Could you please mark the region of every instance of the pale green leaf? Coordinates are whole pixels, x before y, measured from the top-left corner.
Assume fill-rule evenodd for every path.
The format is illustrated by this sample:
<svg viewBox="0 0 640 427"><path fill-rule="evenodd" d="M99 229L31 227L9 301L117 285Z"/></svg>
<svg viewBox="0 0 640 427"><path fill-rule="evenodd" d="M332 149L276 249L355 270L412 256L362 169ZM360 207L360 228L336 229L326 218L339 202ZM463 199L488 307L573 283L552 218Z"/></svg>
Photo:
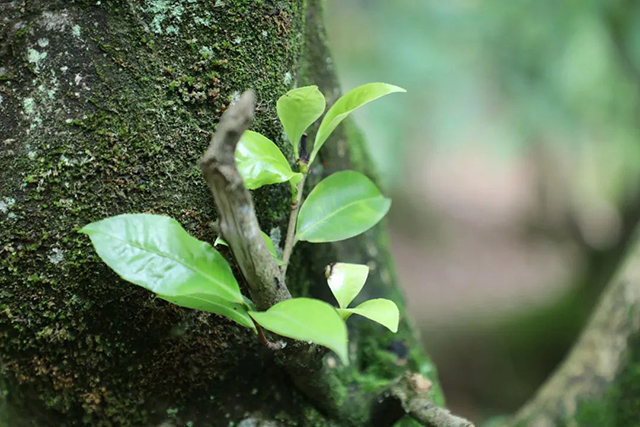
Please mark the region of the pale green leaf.
<svg viewBox="0 0 640 427"><path fill-rule="evenodd" d="M364 302L355 308L339 308L338 311L344 320L347 320L351 314L356 314L365 317L382 325L389 329L392 332L397 332L399 320L399 311L396 305L393 301L386 299L373 299Z"/></svg>
<svg viewBox="0 0 640 427"><path fill-rule="evenodd" d="M345 171L332 174L317 185L308 196L300 210L297 223L296 240L300 240L312 242L329 242L343 240L361 234L379 222L389 210L391 201L383 196L375 185L363 174L353 171Z"/></svg>
<svg viewBox="0 0 640 427"><path fill-rule="evenodd" d="M307 86L291 90L277 100L277 113L283 125L285 132L293 147L296 160L299 155L299 145L301 137L305 130L319 118L325 110L326 102L324 97L317 86Z"/></svg>
<svg viewBox="0 0 640 427"><path fill-rule="evenodd" d="M321 123L316 136L310 160L310 164L314 160L318 152L327 139L337 126L352 112L358 108L376 99L388 94L396 92L406 92L406 90L397 86L383 83L369 83L353 89L339 98L327 112Z"/></svg>
<svg viewBox="0 0 640 427"><path fill-rule="evenodd" d="M243 134L237 146L235 153L235 159L237 168L243 179L245 187L251 190L259 188L265 185L285 182L301 174L293 172L287 160L280 150L271 140L256 132L246 130Z"/></svg>
<svg viewBox="0 0 640 427"><path fill-rule="evenodd" d="M278 265L282 265L283 261L279 259L273 242L269 236L265 233L261 231L266 245L268 250L273 257L276 261ZM214 246L222 245L225 246L229 246L225 240L218 236L214 242Z"/></svg>
<svg viewBox="0 0 640 427"><path fill-rule="evenodd" d="M265 329L282 336L302 341L309 341L326 347L335 352L345 365L349 363L348 354L348 339L346 326L340 316L334 308L323 301L307 298L296 298L283 301L273 306L264 312L249 312L252 318Z"/></svg>
<svg viewBox="0 0 640 427"><path fill-rule="evenodd" d="M124 279L164 297L178 297L184 295L210 295L213 302L225 301L241 305L245 302L237 282L226 260L211 246L190 236L177 221L165 216L145 214L127 214L108 218L85 226L80 232L89 235L97 253L108 266Z"/></svg>
<svg viewBox="0 0 640 427"><path fill-rule="evenodd" d="M338 303L341 308L346 308L359 293L364 285L370 268L366 265L343 263L335 263L327 267L327 278L329 286Z"/></svg>

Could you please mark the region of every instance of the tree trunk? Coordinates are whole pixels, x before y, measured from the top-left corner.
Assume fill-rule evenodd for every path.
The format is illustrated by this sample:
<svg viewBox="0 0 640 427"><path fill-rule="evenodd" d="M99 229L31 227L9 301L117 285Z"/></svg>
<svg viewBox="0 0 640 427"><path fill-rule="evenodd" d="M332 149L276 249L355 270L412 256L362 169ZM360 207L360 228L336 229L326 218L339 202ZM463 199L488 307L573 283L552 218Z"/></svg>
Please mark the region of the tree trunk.
<svg viewBox="0 0 640 427"><path fill-rule="evenodd" d="M617 275L611 280L585 330L565 360L531 400L508 424L514 426L553 427L557 426L634 427L640 425L640 244L636 243Z"/></svg>
<svg viewBox="0 0 640 427"><path fill-rule="evenodd" d="M151 212L176 217L193 236L210 241L215 238L207 225L216 215L211 196L196 164L222 111L245 89L254 88L258 98L253 128L269 137L291 156L275 114L276 99L295 84L318 84L330 101L340 94L323 34L321 1L173 0L84 1L18 0L0 3L0 317L0 425L194 425L367 425L369 406L358 403L358 397L376 393L407 370L418 371L435 383L430 397L442 404L433 366L422 352L414 330L404 315L396 336L371 323L353 321L350 330L352 366L335 368L345 387L330 392L342 395L348 419L334 420L335 414L322 413L296 387L249 331L221 317L174 306L122 281L98 259L78 229L91 221L126 212ZM330 299L323 273L325 265L337 261L367 263L372 268L363 299L382 296L393 299L404 312L383 226L339 244L298 245L286 280L293 295ZM374 176L362 137L348 121L326 145L310 177L313 182L340 169L353 168ZM284 235L290 199L288 185L275 185L253 193L260 224L271 236Z"/></svg>

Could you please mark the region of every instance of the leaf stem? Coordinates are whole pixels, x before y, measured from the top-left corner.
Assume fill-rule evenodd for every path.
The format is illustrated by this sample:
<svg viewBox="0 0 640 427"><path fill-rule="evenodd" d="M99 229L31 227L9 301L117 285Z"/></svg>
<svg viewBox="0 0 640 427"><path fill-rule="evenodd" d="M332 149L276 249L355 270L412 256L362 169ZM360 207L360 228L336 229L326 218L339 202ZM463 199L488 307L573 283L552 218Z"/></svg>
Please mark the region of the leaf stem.
<svg viewBox="0 0 640 427"><path fill-rule="evenodd" d="M301 180L297 184L293 192L289 219L283 252L283 263L281 267L282 275L286 278L286 272L295 242L295 234L298 214L302 201L304 186L306 180L307 174L303 173Z"/></svg>
<svg viewBox="0 0 640 427"><path fill-rule="evenodd" d="M258 333L258 338L263 345L270 350L275 351L280 350L284 348L283 342L272 342L266 337L264 333L264 329L252 318L251 319Z"/></svg>

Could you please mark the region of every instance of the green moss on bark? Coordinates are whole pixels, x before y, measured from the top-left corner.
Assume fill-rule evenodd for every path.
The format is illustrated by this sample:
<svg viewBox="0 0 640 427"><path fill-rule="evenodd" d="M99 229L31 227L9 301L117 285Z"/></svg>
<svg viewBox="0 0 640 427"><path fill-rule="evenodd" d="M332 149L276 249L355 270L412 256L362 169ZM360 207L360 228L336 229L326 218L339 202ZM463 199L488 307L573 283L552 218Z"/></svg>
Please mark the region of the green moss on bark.
<svg viewBox="0 0 640 427"><path fill-rule="evenodd" d="M0 146L0 397L2 414L9 425L134 425L166 423L170 425L233 425L244 420L274 420L281 425L338 425L319 412L296 389L249 332L220 317L174 307L121 280L97 259L86 238L75 232L88 222L124 212L149 212L174 216L193 236L212 241L207 222L215 217L214 205L196 164L222 111L246 88L255 88L258 100L254 128L275 140L290 157L290 146L283 143L274 101L298 79L299 69L315 62L317 52L306 48L307 62L299 63L304 44L317 42L304 34L304 2L226 0L206 3L190 0L90 1L39 1L23 7L10 3L0 26L1 79L0 128L5 129ZM393 335L364 322L355 322L351 329L354 366L339 370L346 386L333 391L353 400L346 424L363 425L368 408L357 405L407 368L422 372L435 381L433 366L422 354L405 315L399 335ZM391 265L385 233L378 229L344 245L299 245L288 280L293 294L329 298L322 273L325 265L338 259L368 263L373 267L367 295L388 296L403 306ZM289 189L284 184L255 192L255 202L263 230L284 232L288 214ZM324 174L350 165L349 155L361 171L368 165L362 140L351 128L331 141L337 154L324 157L325 165L313 171L316 182ZM317 78L330 97L337 93L338 87L306 72L307 79ZM436 386L433 397L442 398Z"/></svg>
<svg viewBox="0 0 640 427"><path fill-rule="evenodd" d="M640 337L636 337L631 346L632 350L628 357L628 361L624 364L624 368L615 381L603 397L581 403L575 415L575 420L564 420L567 425L576 425L587 427L634 427L640 424Z"/></svg>
<svg viewBox="0 0 640 427"><path fill-rule="evenodd" d="M206 7L191 1L148 1L131 7L128 2L71 5L36 2L26 10L11 10L11 21L3 29L5 48L13 52L3 72L13 77L3 84L2 127L8 129L1 158L0 199L5 207L0 214L0 341L3 375L7 380L7 402L41 410L55 424L143 424L155 420L240 419L253 408L262 411L265 404L255 391L286 408L298 405L295 391L284 396L283 374L272 367L250 333L214 316L175 308L120 280L98 261L85 238L75 232L86 223L117 213L146 211L174 216L198 238L212 239L205 223L215 217L213 203L196 165L220 112L245 88L254 87L260 100L255 128L277 139L280 129L273 120L276 98L287 89L285 78L295 67L300 52L301 2L278 5L228 1L217 7ZM287 198L287 188L271 187L256 199L264 228L279 227L286 219L286 204L275 202ZM239 396L249 403L232 410Z"/></svg>

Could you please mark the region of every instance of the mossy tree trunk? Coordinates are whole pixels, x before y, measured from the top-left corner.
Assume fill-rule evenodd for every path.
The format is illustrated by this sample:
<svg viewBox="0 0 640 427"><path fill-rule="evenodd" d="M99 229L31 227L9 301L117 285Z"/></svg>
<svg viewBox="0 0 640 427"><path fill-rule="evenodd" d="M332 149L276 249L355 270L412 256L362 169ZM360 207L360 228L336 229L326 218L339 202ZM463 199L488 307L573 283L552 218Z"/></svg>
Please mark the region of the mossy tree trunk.
<svg viewBox="0 0 640 427"><path fill-rule="evenodd" d="M90 221L125 212L149 212L174 216L196 237L210 241L214 237L206 223L216 217L211 196L196 164L222 111L244 90L252 87L258 96L254 128L273 139L290 155L274 110L277 97L296 84L318 84L331 101L340 94L324 39L320 1L246 0L126 0L118 1L18 0L0 3L0 285L0 425L260 425L261 420L270 420L268 425L335 425L332 415L321 412L300 392L248 330L217 316L173 306L121 280L96 258L87 239L76 231ZM432 399L442 401L432 365L424 355L408 321L404 315L397 336L366 322L354 322L350 332L353 364L350 368L334 367L347 386L339 390L352 416L341 424L365 425L368 407L346 397L373 394L407 370L417 371L434 381ZM336 260L366 263L372 268L364 298L385 296L394 299L403 310L383 227L344 243L297 247L287 279L292 294L329 298L322 270ZM374 176L361 136L348 122L325 147L311 177L313 181L348 166ZM289 188L280 184L253 193L261 225L273 238L284 234L289 206Z"/></svg>

